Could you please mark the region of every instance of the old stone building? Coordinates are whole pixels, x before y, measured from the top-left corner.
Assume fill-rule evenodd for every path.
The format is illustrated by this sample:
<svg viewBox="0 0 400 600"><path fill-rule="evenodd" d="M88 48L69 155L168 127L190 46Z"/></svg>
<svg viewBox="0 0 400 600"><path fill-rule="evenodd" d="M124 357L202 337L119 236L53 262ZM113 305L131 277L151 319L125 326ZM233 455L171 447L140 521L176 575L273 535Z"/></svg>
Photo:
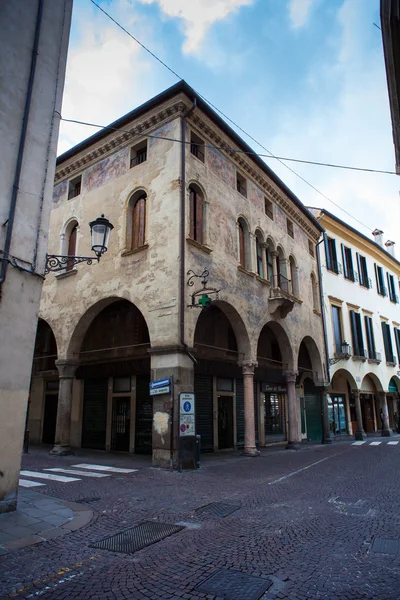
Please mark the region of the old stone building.
<svg viewBox="0 0 400 600"><path fill-rule="evenodd" d="M257 454L256 446L279 440L291 447L304 439L321 439L321 392L327 383L323 331L319 300L316 246L323 228L297 198L248 146L184 81L179 83L62 155L57 162L49 250L55 254L90 255L89 223L102 212L114 224L108 252L96 264L67 265L58 275L48 274L43 291L33 370L29 424L33 442L55 443L54 453L68 452L71 446L153 454L153 465L168 465L176 444L178 392L196 392L196 432L201 435L202 451L241 447L248 456ZM149 381L167 377L174 377L174 404L169 394L149 397ZM171 444L171 419L174 424Z"/></svg>

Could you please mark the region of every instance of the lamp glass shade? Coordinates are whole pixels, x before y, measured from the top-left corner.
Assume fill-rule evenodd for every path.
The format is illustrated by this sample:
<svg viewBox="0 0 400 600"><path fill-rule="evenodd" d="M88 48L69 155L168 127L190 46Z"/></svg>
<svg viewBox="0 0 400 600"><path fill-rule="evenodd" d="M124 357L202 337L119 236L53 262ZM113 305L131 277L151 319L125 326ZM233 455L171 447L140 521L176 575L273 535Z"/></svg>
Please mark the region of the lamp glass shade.
<svg viewBox="0 0 400 600"><path fill-rule="evenodd" d="M91 230L92 249L99 258L103 253L107 251L110 237L110 233L113 228L113 226L108 219L107 220L103 215L94 221L89 223Z"/></svg>

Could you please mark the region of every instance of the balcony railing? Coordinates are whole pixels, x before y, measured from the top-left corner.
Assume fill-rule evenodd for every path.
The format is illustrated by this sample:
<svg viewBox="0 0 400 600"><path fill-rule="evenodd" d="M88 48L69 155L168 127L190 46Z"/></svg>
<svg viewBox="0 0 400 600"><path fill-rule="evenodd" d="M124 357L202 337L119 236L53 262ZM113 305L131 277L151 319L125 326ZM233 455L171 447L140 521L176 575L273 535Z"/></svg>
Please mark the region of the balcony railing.
<svg viewBox="0 0 400 600"><path fill-rule="evenodd" d="M332 272L334 272L337 274L342 274L342 265L337 261L331 261L330 266L327 265L327 269Z"/></svg>
<svg viewBox="0 0 400 600"><path fill-rule="evenodd" d="M383 296L386 297L388 295L386 287L381 285L381 286L378 287L378 294Z"/></svg>
<svg viewBox="0 0 400 600"><path fill-rule="evenodd" d="M388 365L396 366L395 365L397 364L397 360L395 355L388 355L390 356L386 356L386 361Z"/></svg>
<svg viewBox="0 0 400 600"><path fill-rule="evenodd" d="M287 293L291 293L291 281L281 274L278 274L278 287L282 290Z"/></svg>
<svg viewBox="0 0 400 600"><path fill-rule="evenodd" d="M138 153L135 157L131 158L130 165L131 168L144 162L147 160L147 152L145 149L145 151Z"/></svg>
<svg viewBox="0 0 400 600"><path fill-rule="evenodd" d="M200 145L193 143L191 143L191 153L204 163L204 149Z"/></svg>
<svg viewBox="0 0 400 600"><path fill-rule="evenodd" d="M374 350L375 351L369 352L369 360L372 361L379 363L381 362L382 358L381 353Z"/></svg>
<svg viewBox="0 0 400 600"><path fill-rule="evenodd" d="M390 296L390 300L395 303L399 303L399 299L397 295L393 293L391 293Z"/></svg>
<svg viewBox="0 0 400 600"><path fill-rule="evenodd" d="M368 289L371 289L372 287L372 282L370 278L368 277L360 277L360 285Z"/></svg>
<svg viewBox="0 0 400 600"><path fill-rule="evenodd" d="M347 269L347 274L346 272L345 278L349 280L354 282L358 282L359 281L359 277L358 272L352 269Z"/></svg>
<svg viewBox="0 0 400 600"><path fill-rule="evenodd" d="M360 358L364 360L365 360L368 358L368 354L367 350L363 348L359 348L355 347L354 349L353 356L355 358Z"/></svg>

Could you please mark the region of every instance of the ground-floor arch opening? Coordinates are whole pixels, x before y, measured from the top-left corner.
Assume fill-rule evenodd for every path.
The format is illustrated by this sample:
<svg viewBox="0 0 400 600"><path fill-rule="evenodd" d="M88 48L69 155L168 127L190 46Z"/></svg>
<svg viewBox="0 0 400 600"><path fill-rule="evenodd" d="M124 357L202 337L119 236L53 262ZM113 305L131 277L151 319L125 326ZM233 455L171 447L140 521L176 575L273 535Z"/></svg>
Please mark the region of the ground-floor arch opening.
<svg viewBox="0 0 400 600"><path fill-rule="evenodd" d="M328 413L330 432L332 436L340 436L355 433L357 429L357 421L355 401L353 390L357 390L357 385L354 378L351 373L344 369L338 369L333 376L328 391Z"/></svg>

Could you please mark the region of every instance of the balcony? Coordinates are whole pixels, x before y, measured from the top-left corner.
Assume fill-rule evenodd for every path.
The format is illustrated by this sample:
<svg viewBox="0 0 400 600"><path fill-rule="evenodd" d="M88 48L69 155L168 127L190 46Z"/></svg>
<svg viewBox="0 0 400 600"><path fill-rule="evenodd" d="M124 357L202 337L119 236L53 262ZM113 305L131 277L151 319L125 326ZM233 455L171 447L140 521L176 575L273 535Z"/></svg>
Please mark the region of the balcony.
<svg viewBox="0 0 400 600"><path fill-rule="evenodd" d="M147 159L147 150L145 150L139 153L135 156L131 158L130 165L131 168L140 164L146 161Z"/></svg>
<svg viewBox="0 0 400 600"><path fill-rule="evenodd" d="M390 297L391 302L398 304L399 303L399 299L397 295L393 293L392 294L391 292Z"/></svg>
<svg viewBox="0 0 400 600"><path fill-rule="evenodd" d="M354 282L358 282L359 280L359 276L358 272L352 269L347 269L345 276L346 279L351 281Z"/></svg>
<svg viewBox="0 0 400 600"><path fill-rule="evenodd" d="M353 360L362 360L364 361L368 359L368 354L367 350L363 348L359 348L355 347L354 349L353 356Z"/></svg>
<svg viewBox="0 0 400 600"><path fill-rule="evenodd" d="M368 277L360 277L359 284L367 289L371 289L372 287L372 280Z"/></svg>
<svg viewBox="0 0 400 600"><path fill-rule="evenodd" d="M388 355L390 356L386 356L386 364L389 366L393 366L393 367L397 365L397 360L395 355Z"/></svg>
<svg viewBox="0 0 400 600"><path fill-rule="evenodd" d="M200 145L195 143L191 143L191 153L197 158L203 162L204 162L205 155L204 154L204 145L200 146Z"/></svg>
<svg viewBox="0 0 400 600"><path fill-rule="evenodd" d="M370 352L369 355L368 362L370 363L379 364L382 360L382 358L381 353L374 351L372 352Z"/></svg>
<svg viewBox="0 0 400 600"><path fill-rule="evenodd" d="M378 294L384 297L386 297L388 295L387 290L388 289L384 286L382 285L378 287Z"/></svg>
<svg viewBox="0 0 400 600"><path fill-rule="evenodd" d="M337 274L342 274L342 265L337 261L332 260L330 261L331 263L329 267L327 264L327 268L328 270Z"/></svg>

